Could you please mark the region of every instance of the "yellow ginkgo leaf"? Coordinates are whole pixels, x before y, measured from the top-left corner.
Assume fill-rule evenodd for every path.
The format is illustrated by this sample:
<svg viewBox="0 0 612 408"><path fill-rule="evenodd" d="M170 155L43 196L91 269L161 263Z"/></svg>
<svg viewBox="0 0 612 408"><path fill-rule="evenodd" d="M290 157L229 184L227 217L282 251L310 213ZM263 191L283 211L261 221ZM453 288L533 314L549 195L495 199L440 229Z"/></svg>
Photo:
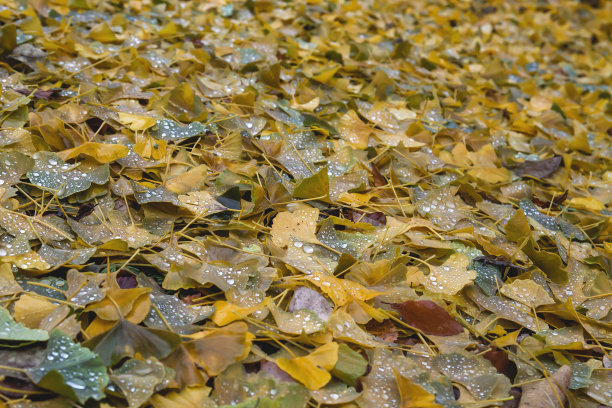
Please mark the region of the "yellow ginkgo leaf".
<svg viewBox="0 0 612 408"><path fill-rule="evenodd" d="M205 186L207 179L206 175L209 168L205 165L200 165L166 181L165 186L167 189L178 194L184 194L195 191L201 191Z"/></svg>
<svg viewBox="0 0 612 408"><path fill-rule="evenodd" d="M493 184L505 182L510 180L511 176L510 171L504 168L491 167L489 168L478 167L472 169L468 171L468 174L484 182Z"/></svg>
<svg viewBox="0 0 612 408"><path fill-rule="evenodd" d="M503 295L531 307L536 307L548 304L555 304L554 300L542 286L530 279L518 279L510 283L505 284L501 287L500 291Z"/></svg>
<svg viewBox="0 0 612 408"><path fill-rule="evenodd" d="M224 326L236 320L240 320L252 313L265 307L268 303L269 298L266 298L266 300L258 305L250 307L243 307L224 301L218 301L214 303L215 311L211 319L217 326Z"/></svg>
<svg viewBox="0 0 612 408"><path fill-rule="evenodd" d="M179 27L173 22L171 21L163 27L158 31L158 34L162 37L171 37L177 35Z"/></svg>
<svg viewBox="0 0 612 408"><path fill-rule="evenodd" d="M291 358L278 358L275 363L284 371L288 373L291 377L305 385L309 390L316 390L328 383L331 378L329 370L333 369L338 359L338 343L332 342L320 347L306 356Z"/></svg>
<svg viewBox="0 0 612 408"><path fill-rule="evenodd" d="M492 344L499 348L501 348L517 344L517 340L519 333L520 335L521 330L516 330L512 332L511 332L500 337L494 340L493 340Z"/></svg>
<svg viewBox="0 0 612 408"><path fill-rule="evenodd" d="M430 266L430 274L424 277L423 282L424 286L429 290L436 293L442 293L448 295L454 295L458 292L465 286L473 282L477 275L476 271L467 269L470 262L466 256L459 253L453 253L441 266Z"/></svg>
<svg viewBox="0 0 612 408"><path fill-rule="evenodd" d="M358 115L354 110L350 110L340 118L338 129L340 137L354 147L360 149L367 148L370 135L374 133L375 131L363 122L361 120Z"/></svg>
<svg viewBox="0 0 612 408"><path fill-rule="evenodd" d="M101 163L109 163L126 156L129 152L128 147L120 144L112 144L91 142L87 142L76 147L59 152L58 154L63 161L74 158L81 154L94 158L97 161Z"/></svg>
<svg viewBox="0 0 612 408"><path fill-rule="evenodd" d="M107 43L114 42L118 40L115 34L111 29L105 21L93 27L90 31L89 37L95 40L103 43Z"/></svg>
<svg viewBox="0 0 612 408"><path fill-rule="evenodd" d="M134 151L140 156L146 159L158 160L164 157L166 153L166 148L167 144L166 140L156 139L150 136L138 135L136 144L133 147Z"/></svg>
<svg viewBox="0 0 612 408"><path fill-rule="evenodd" d="M354 299L363 301L371 299L379 295L380 293L366 288L362 285L356 282L345 279L340 279L333 276L316 271L311 274L304 277L307 280L320 288L322 292L329 296L336 306L343 306L345 305Z"/></svg>
<svg viewBox="0 0 612 408"><path fill-rule="evenodd" d="M38 329L42 319L58 307L58 306L45 299L44 298L28 294L23 294L15 304L14 307L14 320L23 324L29 328Z"/></svg>
<svg viewBox="0 0 612 408"><path fill-rule="evenodd" d="M315 208L310 208L306 207L292 212L280 212L274 219L272 226L271 233L272 241L280 247L284 247L290 244L292 236L302 241L313 243L319 242L315 235L316 229L316 225L319 215L319 210ZM299 242L295 244L299 244L303 244Z"/></svg>
<svg viewBox="0 0 612 408"><path fill-rule="evenodd" d="M604 204L600 201L594 197L580 197L569 200L569 205L574 208L583 209L594 212L599 212L605 208Z"/></svg>
<svg viewBox="0 0 612 408"><path fill-rule="evenodd" d="M335 65L337 66L328 67L319 72L313 76L313 79L317 81L322 83L326 83L330 81L338 70L340 69L340 65Z"/></svg>
<svg viewBox="0 0 612 408"><path fill-rule="evenodd" d="M195 334L193 337L202 336L190 342L185 343L185 348L197 363L206 370L207 373L212 376L219 374L229 365L242 360L249 354L254 336L248 330L247 324L243 322L235 322L227 326Z"/></svg>
<svg viewBox="0 0 612 408"><path fill-rule="evenodd" d="M33 251L29 251L18 255L4 256L6 257L2 258L3 262L9 262L20 268L35 271L48 271L51 267L44 258L41 257L37 252Z"/></svg>
<svg viewBox="0 0 612 408"><path fill-rule="evenodd" d="M396 371L394 370L397 385L401 400L400 408L441 408L443 407L435 402L435 395L428 392L420 386L409 379L401 375Z"/></svg>
<svg viewBox="0 0 612 408"><path fill-rule="evenodd" d="M135 131L141 131L149 128L156 124L157 120L156 118L132 114L124 112L119 112L119 121L128 126L130 130Z"/></svg>
<svg viewBox="0 0 612 408"><path fill-rule="evenodd" d="M95 312L99 318L109 321L116 321L124 318L130 322L138 324L145 318L150 309L151 303L149 294L152 288L144 287L125 289L120 288L113 278L110 288L107 291L104 298L97 302L91 304L84 310Z"/></svg>
<svg viewBox="0 0 612 408"><path fill-rule="evenodd" d="M208 399L208 395L210 394L211 388L204 386L194 386L190 387L186 387L179 391L173 391L165 395L159 394L154 395L149 401L154 408L200 408L204 406Z"/></svg>
<svg viewBox="0 0 612 408"><path fill-rule="evenodd" d="M546 97L539 95L535 95L537 96L532 97L529 102L529 109L536 112L540 112L548 110L552 107L552 102L548 99Z"/></svg>

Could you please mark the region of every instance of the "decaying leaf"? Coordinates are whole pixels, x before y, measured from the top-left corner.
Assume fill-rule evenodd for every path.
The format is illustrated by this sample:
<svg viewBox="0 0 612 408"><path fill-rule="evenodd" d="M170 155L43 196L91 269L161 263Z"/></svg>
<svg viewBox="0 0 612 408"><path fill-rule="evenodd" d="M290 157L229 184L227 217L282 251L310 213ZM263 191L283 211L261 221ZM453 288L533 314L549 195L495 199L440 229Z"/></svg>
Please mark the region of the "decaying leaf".
<svg viewBox="0 0 612 408"><path fill-rule="evenodd" d="M409 300L399 304L392 305L400 314L403 320L410 325L422 331L426 334L441 336L449 336L463 332L463 328L458 322L452 318L446 310L431 300Z"/></svg>
<svg viewBox="0 0 612 408"><path fill-rule="evenodd" d="M542 179L549 177L559 168L562 162L562 156L556 156L551 158L542 160L530 160L516 166L514 170L517 175L522 177L526 175Z"/></svg>
<svg viewBox="0 0 612 408"><path fill-rule="evenodd" d="M542 380L524 385L522 388L522 395L519 408L529 408L560 407L564 406L570 381L572 370L569 365L564 365L551 376Z"/></svg>
<svg viewBox="0 0 612 408"><path fill-rule="evenodd" d="M292 237L298 240L293 245L303 244L303 242L310 243L317 243L317 239L315 233L317 220L320 212L315 208L303 208L292 213L286 212L280 213L276 216L272 225L271 234L273 242L277 245L284 247L288 245L292 242Z"/></svg>

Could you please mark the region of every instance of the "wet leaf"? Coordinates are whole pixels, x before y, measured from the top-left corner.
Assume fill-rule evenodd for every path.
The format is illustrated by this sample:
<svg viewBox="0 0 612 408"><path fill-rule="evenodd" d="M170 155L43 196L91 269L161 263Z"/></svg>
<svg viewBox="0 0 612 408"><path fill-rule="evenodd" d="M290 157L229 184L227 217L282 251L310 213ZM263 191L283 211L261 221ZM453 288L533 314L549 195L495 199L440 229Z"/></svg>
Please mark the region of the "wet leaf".
<svg viewBox="0 0 612 408"><path fill-rule="evenodd" d="M342 383L333 383L335 384L330 384L318 390L310 392L312 396L318 403L325 404L341 404L353 401L360 395L355 389L354 387L350 387Z"/></svg>
<svg viewBox="0 0 612 408"><path fill-rule="evenodd" d="M457 353L439 355L434 358L433 363L436 368L448 376L453 381L463 384L470 392L476 400L483 400L499 398L506 396L510 389L511 384L508 378L502 374L498 374L496 368L485 358L478 356L468 356Z"/></svg>
<svg viewBox="0 0 612 408"><path fill-rule="evenodd" d="M393 308L399 312L405 322L427 334L442 336L449 336L463 332L463 327L455 320L450 316L446 310L431 300L419 300L415 301L409 300L400 304L392 304Z"/></svg>
<svg viewBox="0 0 612 408"><path fill-rule="evenodd" d="M530 307L535 307L547 304L553 304L554 301L542 286L531 280L519 280L517 279L511 283L505 284L502 287L500 291L503 295L512 299L520 302Z"/></svg>
<svg viewBox="0 0 612 408"><path fill-rule="evenodd" d="M288 307L288 311L293 313L303 309L309 310L316 314L320 320L326 322L329 318L333 310L331 306L325 298L317 292L306 287L300 286L294 290L294 294Z"/></svg>
<svg viewBox="0 0 612 408"><path fill-rule="evenodd" d="M436 397L432 394L426 391L421 387L408 379L396 373L396 379L401 401L401 408L439 408L442 406L434 402Z"/></svg>
<svg viewBox="0 0 612 408"><path fill-rule="evenodd" d="M201 123L197 122L190 123L188 126L182 126L172 120L164 119L159 119L156 124L158 137L163 140L167 141L182 140L202 134L206 132L206 128Z"/></svg>
<svg viewBox="0 0 612 408"><path fill-rule="evenodd" d="M299 180L295 186L292 194L294 198L307 198L312 199L319 198L323 198L329 194L329 181L327 168L323 168L311 176Z"/></svg>
<svg viewBox="0 0 612 408"><path fill-rule="evenodd" d="M191 331L197 330L192 325L207 318L214 312L214 308L209 306L194 306L190 307L176 297L171 295L166 295L152 279L141 276L137 277L138 283L144 287L149 287L152 289L150 295L152 307L144 320L145 325L152 328L159 329L166 329L168 323L176 332Z"/></svg>
<svg viewBox="0 0 612 408"><path fill-rule="evenodd" d="M91 398L99 400L104 397L103 389L109 380L104 363L95 353L86 348L74 343L71 339L58 330L54 330L50 336L45 359L41 366L29 372L30 377L40 386L83 403Z"/></svg>
<svg viewBox="0 0 612 408"><path fill-rule="evenodd" d="M336 377L354 387L357 379L366 373L368 362L358 353L345 344L339 344L338 348L337 361L331 372Z"/></svg>
<svg viewBox="0 0 612 408"><path fill-rule="evenodd" d="M154 358L150 358L146 360L129 359L118 369L113 371L110 380L120 388L122 392L126 397L130 407L140 407L151 397L156 390L163 389L172 377L174 373Z"/></svg>
<svg viewBox="0 0 612 408"><path fill-rule="evenodd" d="M87 340L84 344L99 355L105 365L114 365L126 356L130 357L134 357L137 353L144 357L153 357L161 359L169 355L180 343L180 337L174 333L162 330L146 328L139 326L122 319L117 323L107 332Z"/></svg>
<svg viewBox="0 0 612 408"><path fill-rule="evenodd" d="M106 406L300 408L313 404L367 408L400 408L404 406L517 406L522 388L568 364L573 369L569 387L562 390L571 406L610 405L607 345L612 341L610 314L612 310L612 167L612 97L609 90L610 2L597 0L541 2L365 1L149 1L37 0L0 3L0 291L7 314L0 387L7 406L71 406L67 388L42 389L17 368L36 369L27 352L39 349L26 334L61 330L79 344L93 347L117 381L96 389L95 399L76 404ZM319 347L336 343L338 362L331 368L299 363ZM319 390L310 390L274 363L287 358L292 373ZM535 402L551 403L549 392ZM451 355L454 363L435 365Z"/></svg>
<svg viewBox="0 0 612 408"><path fill-rule="evenodd" d="M466 269L471 261L465 256L458 253L453 253L441 266L430 266L430 273L425 277L424 286L432 292L441 293L448 295L454 295L465 286L473 282L477 275L476 271Z"/></svg>
<svg viewBox="0 0 612 408"><path fill-rule="evenodd" d="M124 157L128 154L129 150L126 146L117 144L107 144L91 142L87 142L74 148L62 151L58 155L63 160L69 160L78 157L80 154L91 157L101 163L109 163Z"/></svg>
<svg viewBox="0 0 612 408"><path fill-rule="evenodd" d="M280 212L274 219L272 226L271 233L273 242L277 245L284 247L291 243L293 238L298 239L294 245L304 245L301 241L309 243L314 243L318 242L315 234L316 230L316 225L319 215L319 210L315 208L304 208L291 213L287 212Z"/></svg>
<svg viewBox="0 0 612 408"><path fill-rule="evenodd" d="M322 331L325 327L325 323L315 311L305 308L299 309L294 312L286 312L272 304L268 305L268 307L275 320L279 330L285 333L294 334L310 334Z"/></svg>
<svg viewBox="0 0 612 408"><path fill-rule="evenodd" d="M39 152L34 155L35 163L32 169L27 174L31 183L49 190L56 192L59 198L64 198L76 193L87 190L93 184L103 185L108 181L109 173L109 169L107 165L97 166L83 165L71 165L63 161L59 156L49 152Z"/></svg>
<svg viewBox="0 0 612 408"><path fill-rule="evenodd" d="M27 328L20 324L15 322L6 309L0 309L0 341L2 341L5 346L10 346L11 342L19 342L23 344L25 343L39 341L46 341L49 337L48 333L43 330L35 330Z"/></svg>
<svg viewBox="0 0 612 408"><path fill-rule="evenodd" d="M205 332L201 338L185 343L185 348L193 357L198 364L205 369L208 374L212 376L219 374L229 365L242 360L247 356L250 350L253 337L248 331L247 325L243 322L236 322L224 327Z"/></svg>
<svg viewBox="0 0 612 408"><path fill-rule="evenodd" d="M572 370L569 365L563 366L548 379L544 379L534 383L527 384L522 387L522 395L519 407L523 408L532 407L562 407L566 398L566 391L569 386Z"/></svg>

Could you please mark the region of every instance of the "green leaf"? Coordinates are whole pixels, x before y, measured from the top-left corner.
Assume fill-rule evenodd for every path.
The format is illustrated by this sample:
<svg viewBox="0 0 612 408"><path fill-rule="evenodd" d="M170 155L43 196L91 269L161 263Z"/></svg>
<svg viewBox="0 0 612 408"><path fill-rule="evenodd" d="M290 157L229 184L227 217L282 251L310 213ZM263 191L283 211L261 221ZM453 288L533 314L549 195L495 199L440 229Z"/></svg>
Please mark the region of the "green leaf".
<svg viewBox="0 0 612 408"><path fill-rule="evenodd" d="M522 209L518 209L505 226L505 231L508 238L512 241L523 245L523 250L533 263L536 266L544 272L553 282L561 284L566 283L568 279L568 274L561 259L558 255L538 250L532 237L529 225L526 216Z"/></svg>
<svg viewBox="0 0 612 408"><path fill-rule="evenodd" d="M572 375L571 375L569 388L573 390L588 387L591 381L589 381L593 371L593 367L592 367L586 363L580 362L573 362L572 365Z"/></svg>
<svg viewBox="0 0 612 408"><path fill-rule="evenodd" d="M15 24L6 24L1 28L0 41L0 49L11 52L16 46L17 44L17 28Z"/></svg>
<svg viewBox="0 0 612 408"><path fill-rule="evenodd" d="M420 62L421 66L429 71L431 71L437 68L437 65L433 62L430 60L426 58L421 58Z"/></svg>
<svg viewBox="0 0 612 408"><path fill-rule="evenodd" d="M164 388L167 384L174 376L174 370L166 367L156 359L150 358L145 361L135 359L131 359L125 362L119 369L115 370L111 376L112 382L116 384L125 396L131 408L141 407L153 394L157 390Z"/></svg>
<svg viewBox="0 0 612 408"><path fill-rule="evenodd" d="M517 243L521 242L527 238L531 237L531 231L527 219L523 210L519 209L514 214L508 221L505 226L505 232L509 240Z"/></svg>
<svg viewBox="0 0 612 408"><path fill-rule="evenodd" d="M498 287L503 284L501 273L497 267L488 263L480 261L473 261L469 268L475 270L477 273L474 283L488 296L493 296L497 294Z"/></svg>
<svg viewBox="0 0 612 408"><path fill-rule="evenodd" d="M34 161L29 157L17 151L12 151L0 154L0 185L3 186L16 184L25 173L33 167Z"/></svg>
<svg viewBox="0 0 612 408"><path fill-rule="evenodd" d="M338 133L336 129L323 120L318 117L311 114L302 114L303 118L303 125L307 127L313 127L321 129L325 131L331 135L335 135Z"/></svg>
<svg viewBox="0 0 612 408"><path fill-rule="evenodd" d="M41 366L29 372L30 377L39 386L83 403L90 398L98 400L104 398L103 388L107 385L109 378L106 371L106 367L98 355L86 348L74 343L71 338L56 329L51 332L47 347L45 360Z"/></svg>
<svg viewBox="0 0 612 408"><path fill-rule="evenodd" d="M313 198L321 198L327 196L329 192L329 184L328 171L327 167L323 167L318 172L311 176L302 179L298 181L293 191L293 198L304 198L308 199Z"/></svg>
<svg viewBox="0 0 612 408"><path fill-rule="evenodd" d="M97 353L105 364L111 366L115 364L125 357L133 357L138 353L144 357L153 357L161 359L169 355L180 343L180 338L177 334L167 331L142 327L125 320L121 320L110 330L87 341L83 344Z"/></svg>
<svg viewBox="0 0 612 408"><path fill-rule="evenodd" d="M157 138L169 141L174 141L181 140L203 134L206 130L205 126L198 122L191 123L187 126L182 126L173 120L163 119L157 120Z"/></svg>
<svg viewBox="0 0 612 408"><path fill-rule="evenodd" d="M53 267L68 263L74 265L84 265L89 259L96 252L96 248L65 249L60 249L43 244L37 253L48 263Z"/></svg>
<svg viewBox="0 0 612 408"><path fill-rule="evenodd" d="M433 366L448 377L454 382L460 383L466 387L475 399L480 401L488 399L499 398L503 398L507 396L511 386L510 380L502 374L498 374L496 368L492 365L490 361L478 355L463 354L457 353L452 353L448 354L440 354L433 359Z"/></svg>
<svg viewBox="0 0 612 408"><path fill-rule="evenodd" d="M143 191L137 191L134 193L134 197L139 204L154 203L169 203L177 206L181 206L182 204L178 199L178 195L168 190L164 186L148 189L143 189Z"/></svg>
<svg viewBox="0 0 612 408"><path fill-rule="evenodd" d="M136 277L141 287L151 287L152 290L150 294L151 302L157 306L157 310L153 307L143 322L149 327L159 329L166 328L166 322L168 322L175 332L182 333L189 332L193 324L209 317L215 310L214 306L199 306L195 305L190 307L177 297L172 295L166 295L152 279L142 274ZM159 315L158 310L163 316L163 318Z"/></svg>
<svg viewBox="0 0 612 408"><path fill-rule="evenodd" d="M57 155L51 152L41 151L34 155L35 163L33 169L27 173L27 175L31 183L42 188L54 191L58 191L57 198L65 198L71 195L88 189L92 183L100 185L105 184L110 176L108 164L95 167L88 165L79 165L69 164L65 162Z"/></svg>
<svg viewBox="0 0 612 408"><path fill-rule="evenodd" d="M535 249L535 246L532 238L529 238L523 248L523 250L533 263L536 266L540 269L554 282L560 284L568 283L568 274L560 257L556 254Z"/></svg>
<svg viewBox="0 0 612 408"><path fill-rule="evenodd" d="M309 392L305 387L297 383L280 380L264 371L256 373L246 373L242 365L235 364L229 367L222 373L215 377L214 398L220 407L248 407L259 408L263 407L276 408L304 408L309 398Z"/></svg>
<svg viewBox="0 0 612 408"><path fill-rule="evenodd" d="M0 308L0 341L11 341L26 342L45 341L49 339L49 336L47 332L43 330L33 329L28 328L19 323L16 323L8 311L4 308ZM9 344L0 343L3 346L9 346ZM23 345L24 343L18 344Z"/></svg>
<svg viewBox="0 0 612 408"><path fill-rule="evenodd" d="M88 6L87 0L68 0L68 7L75 9L83 10L90 9L89 4Z"/></svg>
<svg viewBox="0 0 612 408"><path fill-rule="evenodd" d="M546 215L539 211L530 199L522 199L519 204L525 215L534 220L546 228L552 231L562 231L566 237L581 241L588 240L588 237L577 227L561 219Z"/></svg>
<svg viewBox="0 0 612 408"><path fill-rule="evenodd" d="M331 372L334 376L345 382L347 385L355 386L356 380L358 378L365 374L368 364L368 362L358 353L345 344L340 344L338 351L338 360Z"/></svg>
<svg viewBox="0 0 612 408"><path fill-rule="evenodd" d="M358 258L365 248L371 245L375 242L375 238L372 236L356 232L354 233L342 231L336 231L332 219L328 218L323 223L317 235L317 237L321 243L330 248L343 254L348 254L353 257Z"/></svg>

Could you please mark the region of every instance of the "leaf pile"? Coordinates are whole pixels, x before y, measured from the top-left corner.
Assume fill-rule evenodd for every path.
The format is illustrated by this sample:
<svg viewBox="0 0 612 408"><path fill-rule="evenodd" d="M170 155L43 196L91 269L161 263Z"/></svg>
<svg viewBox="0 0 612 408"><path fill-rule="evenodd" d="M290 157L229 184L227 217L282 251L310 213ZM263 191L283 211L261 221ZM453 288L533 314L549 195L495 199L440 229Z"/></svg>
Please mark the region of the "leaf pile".
<svg viewBox="0 0 612 408"><path fill-rule="evenodd" d="M280 407L335 406L369 408L528 406L612 407L612 222L611 2L566 0L552 2L395 0L207 1L0 0L0 324L0 397L8 406L23 407Z"/></svg>

